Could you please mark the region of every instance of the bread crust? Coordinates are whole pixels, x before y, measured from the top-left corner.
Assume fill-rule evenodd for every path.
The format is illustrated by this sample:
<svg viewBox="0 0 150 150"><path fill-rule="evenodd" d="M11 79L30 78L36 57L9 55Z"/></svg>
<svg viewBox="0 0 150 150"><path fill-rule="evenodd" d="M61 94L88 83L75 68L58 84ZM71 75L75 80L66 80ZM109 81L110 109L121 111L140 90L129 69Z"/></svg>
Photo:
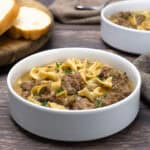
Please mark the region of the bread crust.
<svg viewBox="0 0 150 150"><path fill-rule="evenodd" d="M9 36L15 39L18 39L22 37L27 40L37 40L38 39L43 35L49 31L50 24L49 26L48 24L48 26L42 29L38 30L24 30L16 27L16 25L14 28L14 26L10 29L8 35L9 33Z"/></svg>
<svg viewBox="0 0 150 150"><path fill-rule="evenodd" d="M49 30L52 22L51 18L49 16L50 22L50 23L43 28L39 29L31 29L33 30L29 29L25 29L21 28L16 25L11 26L13 27L8 31L9 36L15 39L18 39L22 37L23 38L27 40L35 40L39 39L42 35L46 34Z"/></svg>
<svg viewBox="0 0 150 150"><path fill-rule="evenodd" d="M19 6L17 2L15 1L17 0L12 0L13 2L13 6L12 7L7 13L3 20L0 21L0 35L1 35L6 32L10 27L11 29L11 27L13 24L18 14L19 10Z"/></svg>

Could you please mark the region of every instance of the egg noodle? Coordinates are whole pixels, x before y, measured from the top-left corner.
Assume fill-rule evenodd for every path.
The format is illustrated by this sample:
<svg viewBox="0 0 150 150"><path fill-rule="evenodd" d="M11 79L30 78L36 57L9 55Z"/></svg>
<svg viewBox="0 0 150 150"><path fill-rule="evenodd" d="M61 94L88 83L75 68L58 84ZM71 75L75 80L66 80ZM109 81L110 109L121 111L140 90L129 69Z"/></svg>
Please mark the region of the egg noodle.
<svg viewBox="0 0 150 150"><path fill-rule="evenodd" d="M102 79L98 77L104 67L111 67L108 65L104 64L99 61L93 61L93 62L86 59L82 60L80 60L76 58L69 58L62 62L57 62L42 66L33 68L27 73L25 75L18 79L16 85L20 85L23 81L28 80L26 79L31 80L40 81L40 84L35 84L31 89L30 93L27 97L28 100L34 103L41 105L43 105L44 104L40 101L39 101L37 97L41 95L42 95L43 92L48 91L51 93L55 94L55 97L58 98L63 99L63 105L54 101L50 101L46 102L46 106L48 107L60 109L68 109L66 104L67 104L69 98L74 95L88 99L90 103L94 103L95 104L97 100L98 99L103 96L104 96L111 90L113 85L112 80L113 76L109 76L106 78L102 80ZM70 94L66 88L62 88L62 78L66 75L74 76L77 72L80 76L79 76L84 84L84 86L77 91L75 92L77 93ZM74 83L73 84L78 85L80 81L73 79ZM65 84L69 83L68 79ZM72 83L68 85L73 86Z"/></svg>
<svg viewBox="0 0 150 150"><path fill-rule="evenodd" d="M119 12L109 17L109 19L113 22L117 24L131 28L133 28L141 30L150 30L150 11L146 10L144 11L139 11L123 12Z"/></svg>

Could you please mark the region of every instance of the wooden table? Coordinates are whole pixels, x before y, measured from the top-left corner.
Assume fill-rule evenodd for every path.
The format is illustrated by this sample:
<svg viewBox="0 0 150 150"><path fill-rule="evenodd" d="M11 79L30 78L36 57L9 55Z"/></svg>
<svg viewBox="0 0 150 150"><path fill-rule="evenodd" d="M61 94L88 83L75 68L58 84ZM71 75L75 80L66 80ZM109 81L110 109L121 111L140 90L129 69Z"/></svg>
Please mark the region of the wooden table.
<svg viewBox="0 0 150 150"><path fill-rule="evenodd" d="M103 139L89 142L77 143L67 143L49 140L41 138L29 133L18 126L13 121L10 117L8 107L8 95L6 81L7 74L11 66L0 68L0 150L48 150L46 149L53 150L81 150L79 149L86 150L135 150L133 149L140 150L150 150L150 109L147 105L143 103L143 99L141 97L141 106L139 114L135 121L126 129L119 133L108 138ZM102 49L112 49L103 43L100 37L100 30L98 25L86 26L63 25L56 23L52 38L44 48L45 49L51 48L68 47L88 47ZM112 50L107 51L112 51L120 54L132 61L132 60L138 56L131 55L116 51ZM50 4L51 0L40 0L45 4Z"/></svg>

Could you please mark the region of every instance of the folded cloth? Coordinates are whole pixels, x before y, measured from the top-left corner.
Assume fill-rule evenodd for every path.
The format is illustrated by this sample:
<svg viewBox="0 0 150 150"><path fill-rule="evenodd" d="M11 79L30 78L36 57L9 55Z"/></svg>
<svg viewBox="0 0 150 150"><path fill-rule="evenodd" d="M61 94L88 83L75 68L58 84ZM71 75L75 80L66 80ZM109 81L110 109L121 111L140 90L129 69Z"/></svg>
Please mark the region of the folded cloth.
<svg viewBox="0 0 150 150"><path fill-rule="evenodd" d="M150 103L150 53L148 54L146 54L142 55L135 60L134 63L137 67L139 70L141 74L142 80L142 90L141 88L142 95L145 99L146 100Z"/></svg>
<svg viewBox="0 0 150 150"><path fill-rule="evenodd" d="M76 5L93 6L98 6L108 0L75 0L55 0L53 4L51 6L50 4L50 9L51 9L56 19L62 23L67 24L99 24L100 22L100 11L98 10L76 10L75 7Z"/></svg>

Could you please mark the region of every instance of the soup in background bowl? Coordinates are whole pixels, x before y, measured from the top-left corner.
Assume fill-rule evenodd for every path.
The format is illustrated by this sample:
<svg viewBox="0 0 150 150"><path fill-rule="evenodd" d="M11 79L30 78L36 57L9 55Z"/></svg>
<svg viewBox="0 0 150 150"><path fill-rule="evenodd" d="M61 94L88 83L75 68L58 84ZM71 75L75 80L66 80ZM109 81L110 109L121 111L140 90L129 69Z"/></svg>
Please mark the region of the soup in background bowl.
<svg viewBox="0 0 150 150"><path fill-rule="evenodd" d="M150 1L138 0L130 1L132 0L125 0L127 1L122 1L114 2L109 4L104 8L102 9L101 14L100 21L101 19L101 36L104 41L111 46L119 50L130 53L138 54L142 54L150 52L150 44L149 40L150 36L149 27L149 19ZM110 17L112 17L111 19L110 21ZM117 15L117 20L116 18Z"/></svg>
<svg viewBox="0 0 150 150"><path fill-rule="evenodd" d="M145 30L149 31L150 29L150 11L146 10L144 11L136 11L120 12L116 13L108 17L109 20L116 24L130 28L141 30Z"/></svg>

